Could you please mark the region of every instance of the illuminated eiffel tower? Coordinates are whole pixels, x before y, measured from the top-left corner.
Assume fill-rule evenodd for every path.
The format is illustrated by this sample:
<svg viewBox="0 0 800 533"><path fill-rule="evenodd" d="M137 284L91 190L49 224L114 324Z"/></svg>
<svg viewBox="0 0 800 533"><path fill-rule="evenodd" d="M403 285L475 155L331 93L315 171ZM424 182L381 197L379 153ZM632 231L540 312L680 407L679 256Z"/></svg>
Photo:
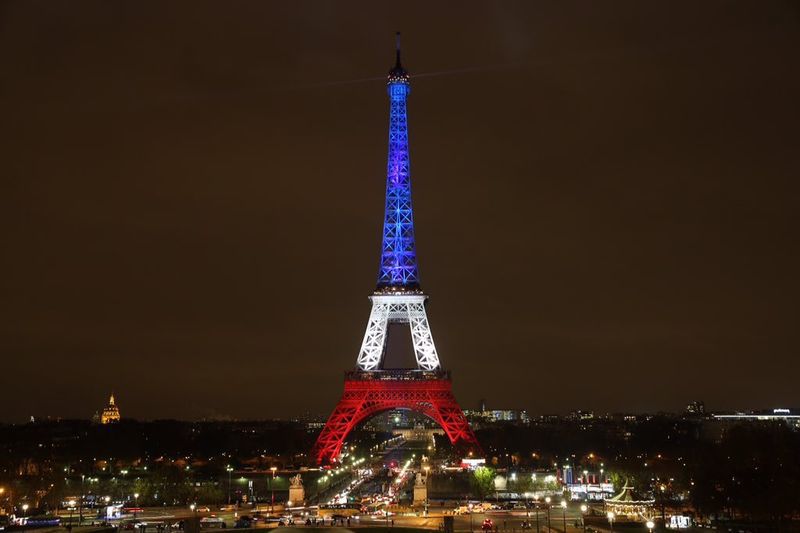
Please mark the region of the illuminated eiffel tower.
<svg viewBox="0 0 800 533"><path fill-rule="evenodd" d="M410 92L409 74L402 66L398 33L396 63L388 76L388 93L390 101L390 120L386 194L381 259L376 290L370 297L372 308L357 361L356 370L346 373L343 395L320 434L312 452L318 463L335 461L349 432L360 423L380 413L393 409L409 409L428 416L441 426L453 444L480 450L478 443L462 411L452 393L450 375L441 368L425 309L426 295L421 291L415 245L408 141L407 98ZM383 369L389 327L391 323L409 324L417 366L417 369Z"/></svg>

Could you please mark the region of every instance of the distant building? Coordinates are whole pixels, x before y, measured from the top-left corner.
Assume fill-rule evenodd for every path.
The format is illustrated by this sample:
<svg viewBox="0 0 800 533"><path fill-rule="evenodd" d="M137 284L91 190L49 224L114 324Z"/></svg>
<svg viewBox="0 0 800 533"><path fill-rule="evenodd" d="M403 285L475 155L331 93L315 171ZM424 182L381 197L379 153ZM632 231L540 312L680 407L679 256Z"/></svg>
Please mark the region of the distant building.
<svg viewBox="0 0 800 533"><path fill-rule="evenodd" d="M713 419L721 421L781 421L795 428L800 429L800 409L774 408L774 409L740 412L729 414L714 414Z"/></svg>
<svg viewBox="0 0 800 533"><path fill-rule="evenodd" d="M526 425L530 424L530 419L526 410L522 409L487 409L485 400L481 399L479 410L464 410L464 414L470 422L479 426L483 423L488 423L488 424L505 422Z"/></svg>
<svg viewBox="0 0 800 533"><path fill-rule="evenodd" d="M484 417L494 422L516 422L525 424L529 424L530 420L527 411L523 409L502 409L500 410L490 410L484 411Z"/></svg>
<svg viewBox="0 0 800 533"><path fill-rule="evenodd" d="M100 423L103 424L115 423L120 421L120 412L118 408L115 403L115 399L113 393L110 396L108 405L104 408L100 417Z"/></svg>

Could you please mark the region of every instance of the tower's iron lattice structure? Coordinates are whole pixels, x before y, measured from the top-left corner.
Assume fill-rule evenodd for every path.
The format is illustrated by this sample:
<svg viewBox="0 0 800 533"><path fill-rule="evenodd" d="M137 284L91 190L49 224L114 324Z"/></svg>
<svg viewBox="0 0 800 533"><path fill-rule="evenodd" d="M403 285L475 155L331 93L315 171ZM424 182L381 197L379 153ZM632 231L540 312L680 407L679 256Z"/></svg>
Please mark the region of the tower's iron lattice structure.
<svg viewBox="0 0 800 533"><path fill-rule="evenodd" d="M415 243L411 189L407 112L407 98L410 92L409 74L401 65L398 33L396 64L388 76L388 93L390 101L390 120L385 211L380 265L376 290L370 297L372 308L355 369L345 375L344 393L319 436L312 453L319 463L335 461L349 432L360 423L384 411L400 408L409 409L428 416L442 427L452 443L479 450L479 445L462 411L452 393L450 374L441 368L425 309L426 295L421 291ZM410 326L417 369L383 369L390 323L402 323Z"/></svg>

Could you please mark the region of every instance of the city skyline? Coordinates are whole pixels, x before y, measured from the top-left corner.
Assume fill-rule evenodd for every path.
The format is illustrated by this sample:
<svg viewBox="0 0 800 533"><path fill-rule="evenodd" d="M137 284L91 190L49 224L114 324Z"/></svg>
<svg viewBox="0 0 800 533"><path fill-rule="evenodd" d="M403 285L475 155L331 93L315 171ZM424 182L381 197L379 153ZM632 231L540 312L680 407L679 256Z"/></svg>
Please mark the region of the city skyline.
<svg viewBox="0 0 800 533"><path fill-rule="evenodd" d="M795 182L799 73L790 67L800 32L788 6L628 4L623 8L525 5L475 7L454 27L444 7L413 5L402 15L364 4L365 25L334 12L273 11L258 2L229 6L223 19L211 8L200 8L173 27L141 5L126 10L48 5L43 12L12 3L6 9L6 46L0 58L10 81L4 86L6 167L12 185L3 205L8 257L1 279L5 302L0 335L7 379L0 391L0 421L20 422L32 415L87 419L113 389L125 417L270 419L330 411L341 389L342 370L352 368L368 315L367 302L378 268L387 133L384 77L397 28L404 33L404 61L415 86L409 109L419 276L432 300L428 315L463 409L485 398L493 405L539 413L680 411L693 399L719 410L796 406L798 265ZM402 338L388 349L397 364L414 355L395 351L411 344ZM300 39L284 24L290 21L302 30Z"/></svg>

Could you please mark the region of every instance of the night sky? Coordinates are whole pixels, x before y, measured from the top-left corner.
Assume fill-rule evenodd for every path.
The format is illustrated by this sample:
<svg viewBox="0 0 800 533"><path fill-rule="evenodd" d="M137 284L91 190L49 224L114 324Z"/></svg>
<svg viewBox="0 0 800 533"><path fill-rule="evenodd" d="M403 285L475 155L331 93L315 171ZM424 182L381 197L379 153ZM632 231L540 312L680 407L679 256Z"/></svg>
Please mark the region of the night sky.
<svg viewBox="0 0 800 533"><path fill-rule="evenodd" d="M403 59L412 76L409 117L417 240L423 289L431 296L428 311L442 364L453 372L455 393L463 406L522 407L534 413L681 410L689 400L703 399L711 410L798 405L799 238L800 10L796 2L346 2L99 2L16 1L0 3L0 238L3 254L0 270L0 421L23 421L31 415L89 418L115 391L123 416L142 418L266 418L330 412L342 391L343 371L354 367L377 274L385 181L388 115L385 75L393 63L394 31L403 31Z"/></svg>

